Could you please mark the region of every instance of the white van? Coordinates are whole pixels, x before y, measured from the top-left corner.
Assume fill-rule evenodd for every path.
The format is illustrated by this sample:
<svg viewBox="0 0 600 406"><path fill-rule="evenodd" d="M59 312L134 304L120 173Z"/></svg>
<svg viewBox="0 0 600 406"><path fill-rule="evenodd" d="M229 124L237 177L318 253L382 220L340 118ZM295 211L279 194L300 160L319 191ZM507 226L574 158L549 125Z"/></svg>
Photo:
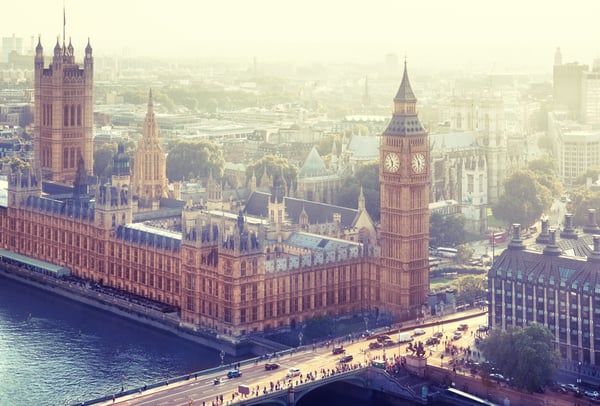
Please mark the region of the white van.
<svg viewBox="0 0 600 406"><path fill-rule="evenodd" d="M291 368L287 374L286 377L289 378L295 377L300 375L300 370L297 368Z"/></svg>
<svg viewBox="0 0 600 406"><path fill-rule="evenodd" d="M400 343L404 343L413 341L413 339L410 333L411 332L400 332L398 335L398 342Z"/></svg>

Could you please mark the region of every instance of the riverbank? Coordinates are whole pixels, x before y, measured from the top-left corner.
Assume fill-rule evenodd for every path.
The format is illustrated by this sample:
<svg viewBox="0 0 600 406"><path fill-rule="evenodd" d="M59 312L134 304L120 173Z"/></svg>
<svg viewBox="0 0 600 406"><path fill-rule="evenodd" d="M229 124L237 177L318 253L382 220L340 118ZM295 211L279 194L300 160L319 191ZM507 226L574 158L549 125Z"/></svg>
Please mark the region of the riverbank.
<svg viewBox="0 0 600 406"><path fill-rule="evenodd" d="M88 284L54 278L6 263L0 263L0 275L20 283L24 283L34 287L113 314L175 335L206 347L215 349L236 357L248 355L257 355L284 349L280 344L263 339L254 341L246 340L234 341L218 335L203 331L191 329L182 324L177 312L166 313L131 300L126 296L111 295L95 290Z"/></svg>

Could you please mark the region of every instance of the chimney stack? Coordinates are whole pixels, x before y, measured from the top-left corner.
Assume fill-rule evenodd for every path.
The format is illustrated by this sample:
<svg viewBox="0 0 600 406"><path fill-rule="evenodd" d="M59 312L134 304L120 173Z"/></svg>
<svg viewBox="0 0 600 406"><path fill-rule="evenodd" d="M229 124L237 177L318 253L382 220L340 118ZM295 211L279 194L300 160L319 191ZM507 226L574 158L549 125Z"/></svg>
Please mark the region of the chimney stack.
<svg viewBox="0 0 600 406"><path fill-rule="evenodd" d="M565 214L564 228L560 235L561 238L570 239L578 239L578 236L574 228L572 223L572 219L573 215L570 213Z"/></svg>

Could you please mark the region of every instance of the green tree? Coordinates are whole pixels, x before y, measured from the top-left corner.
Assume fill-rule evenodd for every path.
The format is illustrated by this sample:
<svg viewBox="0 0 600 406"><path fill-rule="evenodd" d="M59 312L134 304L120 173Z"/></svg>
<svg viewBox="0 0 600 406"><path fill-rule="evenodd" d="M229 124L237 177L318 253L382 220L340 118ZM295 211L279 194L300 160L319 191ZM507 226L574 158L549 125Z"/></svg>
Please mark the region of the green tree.
<svg viewBox="0 0 600 406"><path fill-rule="evenodd" d="M539 182L535 174L529 170L520 170L515 172L507 178L504 184L504 194L500 196L499 200L493 207L495 217L506 222L507 224L518 223L526 227L534 223L546 211L550 208L552 201L552 194L550 190Z"/></svg>
<svg viewBox="0 0 600 406"><path fill-rule="evenodd" d="M547 380L554 376L560 363L560 355L554 347L554 336L545 326L534 323L523 329L511 326L505 330L493 329L490 335L480 346L484 357L497 367L504 375L513 378L516 386L529 391L533 391L543 386Z"/></svg>
<svg viewBox="0 0 600 406"><path fill-rule="evenodd" d="M456 301L462 303L474 305L473 304L477 301L485 297L486 296L487 280L485 276L466 276L460 279L460 283L457 284L457 294Z"/></svg>
<svg viewBox="0 0 600 406"><path fill-rule="evenodd" d="M205 140L178 140L170 143L166 162L167 176L170 181L178 181L187 179L207 177L210 172L215 179L219 179L223 176L224 161L220 147L216 144Z"/></svg>
<svg viewBox="0 0 600 406"><path fill-rule="evenodd" d="M466 263L471 260L474 252L473 248L466 244L461 244L457 246L457 256L456 258L458 262L462 263Z"/></svg>
<svg viewBox="0 0 600 406"><path fill-rule="evenodd" d="M4 165L4 164L8 164L10 167L11 171L24 170L24 169L30 167L29 163L26 162L17 157L4 157L6 158L2 158L0 162Z"/></svg>
<svg viewBox="0 0 600 406"><path fill-rule="evenodd" d="M587 182L587 179L590 178L593 182L597 181L600 177L600 167L596 166L589 168L584 172L584 173L580 175L573 181L573 185L578 186L585 186Z"/></svg>
<svg viewBox="0 0 600 406"><path fill-rule="evenodd" d="M430 217L430 246L434 247L438 247L442 246L447 247L453 247L463 243L465 240L465 232L464 227L465 223L465 219L463 215L459 214L444 216L438 213L432 213Z"/></svg>
<svg viewBox="0 0 600 406"><path fill-rule="evenodd" d="M380 217L380 195L379 172L379 164L377 160L371 162L362 164L358 167L353 176L346 177L342 183L342 187L336 195L335 202L338 206L356 208L358 205L358 197L362 186L365 199L366 210L374 221L379 221Z"/></svg>
<svg viewBox="0 0 600 406"><path fill-rule="evenodd" d="M583 226L587 224L588 220L588 210L593 209L600 210L600 191L594 191L584 186L581 186L571 192L570 195L571 202L569 212L573 213L573 218L574 224Z"/></svg>
<svg viewBox="0 0 600 406"><path fill-rule="evenodd" d="M93 169L94 175L99 177L108 176L111 168L113 156L117 153L117 145L113 143L105 143L94 149L94 162Z"/></svg>
<svg viewBox="0 0 600 406"><path fill-rule="evenodd" d="M549 190L552 196L560 196L563 192L563 187L557 175L557 165L552 159L538 159L531 161L528 165L528 169L532 171L535 175L536 181Z"/></svg>
<svg viewBox="0 0 600 406"><path fill-rule="evenodd" d="M272 177L281 175L283 173L286 182L289 188L296 187L296 181L299 170L297 166L289 163L288 159L270 154L264 156L257 161L247 166L246 171L246 177L248 181L254 173L257 179L257 184L260 184L266 169L267 176Z"/></svg>

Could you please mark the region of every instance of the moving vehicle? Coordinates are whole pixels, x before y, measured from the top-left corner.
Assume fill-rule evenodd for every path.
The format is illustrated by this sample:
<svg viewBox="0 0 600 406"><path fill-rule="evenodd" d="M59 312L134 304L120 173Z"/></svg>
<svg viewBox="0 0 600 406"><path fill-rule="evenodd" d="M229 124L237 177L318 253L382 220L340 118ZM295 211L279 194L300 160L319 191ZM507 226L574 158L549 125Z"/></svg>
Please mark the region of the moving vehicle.
<svg viewBox="0 0 600 406"><path fill-rule="evenodd" d="M457 329L458 330L464 331L468 329L468 324L464 323L463 323L459 325Z"/></svg>
<svg viewBox="0 0 600 406"><path fill-rule="evenodd" d="M387 340L383 341L383 345L386 346L392 346L396 344L392 339L385 339Z"/></svg>
<svg viewBox="0 0 600 406"><path fill-rule="evenodd" d="M275 363L266 363L265 366L265 370L272 370L277 369L279 368L279 364Z"/></svg>
<svg viewBox="0 0 600 406"><path fill-rule="evenodd" d="M233 369L229 371L228 370L227 377L231 379L231 378L235 378L243 376L242 375L242 373L237 369Z"/></svg>
<svg viewBox="0 0 600 406"><path fill-rule="evenodd" d="M380 343L376 341L372 341L374 342L369 343L369 349L378 349L383 347L383 344Z"/></svg>
<svg viewBox="0 0 600 406"><path fill-rule="evenodd" d="M437 247L436 252L437 256L447 258L453 258L457 256L457 249L453 248L441 247Z"/></svg>
<svg viewBox="0 0 600 406"><path fill-rule="evenodd" d="M378 342L382 343L386 340L389 340L390 338L389 336L385 335L379 335L381 336L377 336L377 338L376 338Z"/></svg>
<svg viewBox="0 0 600 406"><path fill-rule="evenodd" d="M418 328L414 329L413 335L416 336L423 335L427 332L423 329L421 328Z"/></svg>
<svg viewBox="0 0 600 406"><path fill-rule="evenodd" d="M460 331L456 331L453 336L452 339L454 341L458 340L458 339L462 338L462 333Z"/></svg>
<svg viewBox="0 0 600 406"><path fill-rule="evenodd" d="M337 355L345 353L345 349L342 347L334 347L332 350L332 354L335 355Z"/></svg>
<svg viewBox="0 0 600 406"><path fill-rule="evenodd" d="M339 362L342 363L347 363L353 360L353 356L351 355L347 355L340 358Z"/></svg>
<svg viewBox="0 0 600 406"><path fill-rule="evenodd" d="M400 332L398 335L398 342L400 343L404 343L413 341L413 337L411 336L410 332Z"/></svg>
<svg viewBox="0 0 600 406"><path fill-rule="evenodd" d="M384 369L386 368L386 364L384 361L378 360L372 360L371 363L372 366L376 368Z"/></svg>
<svg viewBox="0 0 600 406"><path fill-rule="evenodd" d="M297 368L291 368L288 372L286 376L286 378L290 378L298 376L301 374L300 370Z"/></svg>
<svg viewBox="0 0 600 406"><path fill-rule="evenodd" d="M426 340L425 345L434 345L439 344L440 340L438 338L434 337L431 337Z"/></svg>

